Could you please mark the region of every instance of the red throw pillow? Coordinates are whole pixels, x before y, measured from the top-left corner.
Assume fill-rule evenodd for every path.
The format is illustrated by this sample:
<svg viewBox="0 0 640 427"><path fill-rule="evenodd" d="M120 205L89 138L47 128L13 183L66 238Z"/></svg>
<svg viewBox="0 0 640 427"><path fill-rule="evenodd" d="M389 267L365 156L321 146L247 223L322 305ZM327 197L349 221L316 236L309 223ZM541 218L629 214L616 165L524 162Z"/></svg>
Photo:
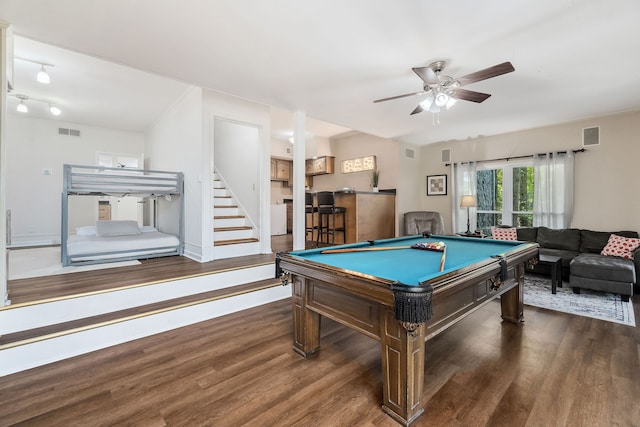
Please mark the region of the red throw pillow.
<svg viewBox="0 0 640 427"><path fill-rule="evenodd" d="M505 228L491 227L493 239L498 240L510 240L514 241L517 240L517 232L515 227Z"/></svg>
<svg viewBox="0 0 640 427"><path fill-rule="evenodd" d="M634 259L634 252L640 245L640 238L629 238L613 234L611 234L606 245L601 252L601 255L611 256L615 256L628 259Z"/></svg>

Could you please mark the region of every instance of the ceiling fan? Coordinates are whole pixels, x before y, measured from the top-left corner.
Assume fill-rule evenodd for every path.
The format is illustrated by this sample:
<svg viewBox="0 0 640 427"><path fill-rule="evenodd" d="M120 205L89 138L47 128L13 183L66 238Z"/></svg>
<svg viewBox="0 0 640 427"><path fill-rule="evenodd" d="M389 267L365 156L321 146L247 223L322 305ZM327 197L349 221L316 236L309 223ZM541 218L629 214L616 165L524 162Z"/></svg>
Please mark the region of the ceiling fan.
<svg viewBox="0 0 640 427"><path fill-rule="evenodd" d="M510 62L505 62L455 79L449 76L440 75L446 65L446 61L435 61L427 67L411 68L423 81L423 91L411 93L375 100L372 102L377 103L411 96L428 94L427 98L421 102L411 113L411 115L426 111L438 114L442 108L450 109L458 100L464 100L479 103L484 101L492 95L460 88L463 86L511 72L515 70Z"/></svg>

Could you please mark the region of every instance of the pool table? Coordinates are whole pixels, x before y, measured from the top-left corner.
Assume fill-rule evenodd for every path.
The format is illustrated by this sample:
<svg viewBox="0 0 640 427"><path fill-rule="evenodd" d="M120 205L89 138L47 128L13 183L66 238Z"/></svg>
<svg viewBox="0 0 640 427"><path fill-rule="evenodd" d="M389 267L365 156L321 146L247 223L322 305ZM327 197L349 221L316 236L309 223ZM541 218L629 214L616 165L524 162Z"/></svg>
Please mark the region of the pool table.
<svg viewBox="0 0 640 427"><path fill-rule="evenodd" d="M286 283L292 283L293 327L293 349L306 358L320 350L320 317L325 316L381 342L383 394L383 410L402 425L410 425L423 411L425 342L494 298L501 296L501 314L504 321L519 323L523 321L523 283L525 264L538 256L538 244L449 236L418 235L278 254L276 255L276 274ZM441 271L442 252L410 248L416 243L442 242L446 248L446 257ZM328 250L348 249L339 253L322 253Z"/></svg>

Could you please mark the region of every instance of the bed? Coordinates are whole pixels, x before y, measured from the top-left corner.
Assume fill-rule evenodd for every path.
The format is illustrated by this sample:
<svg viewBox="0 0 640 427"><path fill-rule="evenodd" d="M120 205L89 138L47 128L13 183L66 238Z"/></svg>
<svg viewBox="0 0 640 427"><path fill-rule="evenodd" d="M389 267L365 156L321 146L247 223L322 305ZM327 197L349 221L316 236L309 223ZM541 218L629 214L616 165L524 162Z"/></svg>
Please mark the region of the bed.
<svg viewBox="0 0 640 427"><path fill-rule="evenodd" d="M183 173L174 172L73 165L64 165L63 181L62 210L61 258L63 266L92 264L163 256L182 255L184 244L184 220ZM69 229L69 196L86 196L147 197L154 201L153 212L153 226L139 226L137 222L132 220L96 221L95 225L78 227L72 235ZM172 227L177 233L167 233L157 228L158 218L162 213L158 206L158 197L166 202L176 204L170 211L178 213L177 223Z"/></svg>

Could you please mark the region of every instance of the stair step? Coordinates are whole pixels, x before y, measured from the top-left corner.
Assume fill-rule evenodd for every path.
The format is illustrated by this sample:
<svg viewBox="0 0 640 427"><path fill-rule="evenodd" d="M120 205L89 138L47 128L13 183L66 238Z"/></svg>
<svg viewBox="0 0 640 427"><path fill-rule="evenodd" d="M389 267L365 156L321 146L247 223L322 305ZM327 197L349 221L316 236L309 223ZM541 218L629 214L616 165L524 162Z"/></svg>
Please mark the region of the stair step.
<svg viewBox="0 0 640 427"><path fill-rule="evenodd" d="M214 228L214 232L237 231L251 230L253 228L250 226L236 226L234 227L216 227Z"/></svg>
<svg viewBox="0 0 640 427"><path fill-rule="evenodd" d="M131 308L56 324L2 335L0 339L0 347L19 345L23 342L30 342L72 332L78 329L94 327L100 324L117 321L146 314L157 313L236 296L273 287L281 284L279 280L271 278L248 283L211 291L195 294Z"/></svg>
<svg viewBox="0 0 640 427"><path fill-rule="evenodd" d="M238 219L245 218L245 216L243 215L216 215L218 216L214 216L214 220L217 219Z"/></svg>
<svg viewBox="0 0 640 427"><path fill-rule="evenodd" d="M232 245L248 243L252 243L259 242L259 239L253 238L247 238L243 239L236 239L215 241L213 246L221 246Z"/></svg>
<svg viewBox="0 0 640 427"><path fill-rule="evenodd" d="M236 205L214 205L214 209L219 208L238 208L238 206Z"/></svg>

